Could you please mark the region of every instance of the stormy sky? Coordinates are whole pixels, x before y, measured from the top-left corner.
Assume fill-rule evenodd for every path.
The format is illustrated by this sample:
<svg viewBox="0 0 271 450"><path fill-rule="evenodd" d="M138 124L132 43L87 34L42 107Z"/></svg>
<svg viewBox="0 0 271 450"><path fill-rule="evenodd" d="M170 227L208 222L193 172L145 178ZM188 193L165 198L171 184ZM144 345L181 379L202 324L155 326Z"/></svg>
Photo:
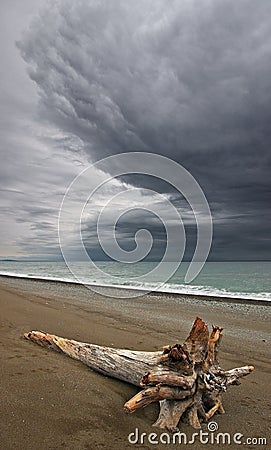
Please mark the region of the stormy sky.
<svg viewBox="0 0 271 450"><path fill-rule="evenodd" d="M56 259L61 257L58 241L57 218L63 196L70 183L82 170L104 157L126 152L148 152L165 156L181 164L199 183L210 205L214 229L210 260L270 260L271 242L270 238L271 82L271 2L267 0L199 0L139 0L135 2L124 0L62 0L50 2L43 0L2 0L0 7L1 84L0 88L1 184L1 257ZM129 251L134 249L136 231L144 227L153 235L153 249L149 259L159 259L166 246L166 234L163 220L150 211L154 202L175 233L178 244L178 226L167 211L163 198L169 200L182 215L187 237L186 258L191 257L196 241L196 228L193 214L189 205L170 185L151 177L130 174L111 181L87 203L82 219L82 237L94 259L105 258L97 234L97 218L101 209L107 204L103 233L105 237L113 218L110 211L119 212L116 234L120 246ZM83 196L110 175L110 167L104 172L93 167ZM72 250L76 259L76 249L72 245L74 229L67 227Z"/></svg>

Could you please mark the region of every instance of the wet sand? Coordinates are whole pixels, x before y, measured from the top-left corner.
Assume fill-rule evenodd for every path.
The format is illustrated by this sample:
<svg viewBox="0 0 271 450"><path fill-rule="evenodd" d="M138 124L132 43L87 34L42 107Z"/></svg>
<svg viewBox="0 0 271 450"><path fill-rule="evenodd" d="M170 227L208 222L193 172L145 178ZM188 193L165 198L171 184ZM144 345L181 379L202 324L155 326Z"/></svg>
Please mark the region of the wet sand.
<svg viewBox="0 0 271 450"><path fill-rule="evenodd" d="M123 405L138 389L125 383L105 377L92 371L85 366L62 355L41 348L21 338L24 332L36 329L79 340L109 346L151 351L160 349L162 345L182 342L186 337L197 314L210 325L215 322L225 328L220 353L220 364L226 369L247 364L255 364L255 371L241 382L240 386L232 387L224 396L225 415L216 415L214 419L222 432L244 434L243 443L246 438L263 437L270 438L270 306L263 304L238 303L199 298L164 295L146 295L137 298L119 299L115 290L113 298L96 294L84 287L62 283L0 277L1 333L0 399L1 407L0 434L0 449L85 449L180 448L180 445L150 444L144 437L144 443L129 444L128 435L138 428L140 433L157 433L159 442L161 431L151 426L157 417L158 405L152 405L131 415L124 414ZM196 449L217 448L240 448L236 443L229 446L196 443L185 446ZM187 424L181 424L181 430L190 438L193 432ZM257 448L268 448L268 446L252 445ZM247 444L243 444L241 448L252 448ZM206 424L203 431L208 431Z"/></svg>

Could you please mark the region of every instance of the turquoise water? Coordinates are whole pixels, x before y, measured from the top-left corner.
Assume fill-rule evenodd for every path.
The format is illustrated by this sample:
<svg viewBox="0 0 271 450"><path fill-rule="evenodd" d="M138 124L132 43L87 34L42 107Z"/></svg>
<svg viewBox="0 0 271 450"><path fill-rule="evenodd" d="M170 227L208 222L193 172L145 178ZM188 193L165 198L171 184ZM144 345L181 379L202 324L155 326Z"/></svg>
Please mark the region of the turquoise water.
<svg viewBox="0 0 271 450"><path fill-rule="evenodd" d="M96 262L99 272L98 276L87 263L73 262L70 266L77 277L70 271L64 262L22 262L0 262L0 274L5 274L13 276L23 276L31 278L41 278L72 282L80 282L102 286L119 286L133 289L156 290L163 292L170 292L196 295L221 296L271 301L271 262L207 262L199 275L189 284L184 283L184 277L189 263L182 262L175 274L168 280L161 284L164 280L158 277L144 281L140 279L144 274L149 273L156 267L157 263L141 262L134 265L114 262ZM114 280L108 281L109 275L114 276Z"/></svg>

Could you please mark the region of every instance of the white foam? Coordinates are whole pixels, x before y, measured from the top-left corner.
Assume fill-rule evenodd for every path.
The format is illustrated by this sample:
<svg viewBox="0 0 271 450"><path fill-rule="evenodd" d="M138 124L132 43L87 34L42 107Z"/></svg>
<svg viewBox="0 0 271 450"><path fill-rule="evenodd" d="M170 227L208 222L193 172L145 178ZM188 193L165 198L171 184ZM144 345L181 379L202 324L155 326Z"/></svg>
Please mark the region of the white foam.
<svg viewBox="0 0 271 450"><path fill-rule="evenodd" d="M13 277L47 281L70 283L81 284L85 284L89 286L93 285L105 288L114 288L130 290L136 290L148 292L152 292L174 294L184 295L229 298L238 299L271 301L271 293L267 292L252 293L236 292L228 291L225 289L220 289L208 286L198 286L183 284L172 284L166 283L161 286L160 284L150 283L138 284L126 281L125 284L109 284L92 281L88 279L82 280L78 280L74 278L32 275L28 273L20 273L4 271L0 271L0 275L3 275Z"/></svg>

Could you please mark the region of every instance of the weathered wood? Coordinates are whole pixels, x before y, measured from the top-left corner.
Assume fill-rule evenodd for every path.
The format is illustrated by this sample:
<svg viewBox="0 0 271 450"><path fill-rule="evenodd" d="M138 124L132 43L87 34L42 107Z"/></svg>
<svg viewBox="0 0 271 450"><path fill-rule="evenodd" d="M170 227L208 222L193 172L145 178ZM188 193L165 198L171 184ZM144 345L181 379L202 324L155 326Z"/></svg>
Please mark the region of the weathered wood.
<svg viewBox="0 0 271 450"><path fill-rule="evenodd" d="M228 386L236 384L240 384L240 378L244 378L243 377L248 375L254 370L254 366L250 365L249 365L241 367L237 368L236 368L226 371L225 371L221 369L213 372L216 377L217 380L221 380L221 384L223 381L226 386Z"/></svg>
<svg viewBox="0 0 271 450"><path fill-rule="evenodd" d="M132 412L153 402L160 402L160 414L154 426L167 429L173 432L177 430L180 419L186 417L191 426L197 429L201 427L201 421L208 421L216 413L225 413L222 402L222 395L230 385L240 384L240 379L253 371L254 367L249 365L225 371L219 366L218 353L223 328L213 325L211 334L209 335L208 327L201 319L197 317L187 338L183 344L170 345L163 347L163 352L147 352L118 349L91 344L68 339L38 331L34 331L24 334L25 338L45 347L61 352L74 359L81 361L89 367L105 375L119 379L145 388L124 404L125 411Z"/></svg>
<svg viewBox="0 0 271 450"><path fill-rule="evenodd" d="M25 338L45 347L60 351L72 358L81 361L92 369L105 375L125 381L134 385L139 386L143 374L156 364L162 352L149 352L135 351L123 349L117 349L76 341L37 331L32 331L24 334Z"/></svg>
<svg viewBox="0 0 271 450"><path fill-rule="evenodd" d="M209 339L208 344L208 356L206 362L206 368L210 367L217 368L219 367L218 354L219 347L222 337L222 332L223 328L213 325L212 328L212 332Z"/></svg>
<svg viewBox="0 0 271 450"><path fill-rule="evenodd" d="M186 376L182 374L180 375L175 371L170 370L160 365L157 365L150 371L145 375L143 377L140 384L141 386L154 385L161 384L171 386L177 386L181 387L185 389L191 389L196 381L197 375L195 371L192 375Z"/></svg>
<svg viewBox="0 0 271 450"><path fill-rule="evenodd" d="M125 403L124 407L127 412L133 412L137 409L143 406L146 406L151 403L159 401L164 399L171 400L181 400L192 395L195 389L184 390L184 389L177 387L163 386L159 384L154 387L147 388L138 393L127 402Z"/></svg>
<svg viewBox="0 0 271 450"><path fill-rule="evenodd" d="M173 433L179 431L178 426L180 419L188 408L193 402L193 397L189 397L178 401L174 401L164 400L160 401L160 411L159 416L157 420L153 425L153 426L168 430Z"/></svg>

